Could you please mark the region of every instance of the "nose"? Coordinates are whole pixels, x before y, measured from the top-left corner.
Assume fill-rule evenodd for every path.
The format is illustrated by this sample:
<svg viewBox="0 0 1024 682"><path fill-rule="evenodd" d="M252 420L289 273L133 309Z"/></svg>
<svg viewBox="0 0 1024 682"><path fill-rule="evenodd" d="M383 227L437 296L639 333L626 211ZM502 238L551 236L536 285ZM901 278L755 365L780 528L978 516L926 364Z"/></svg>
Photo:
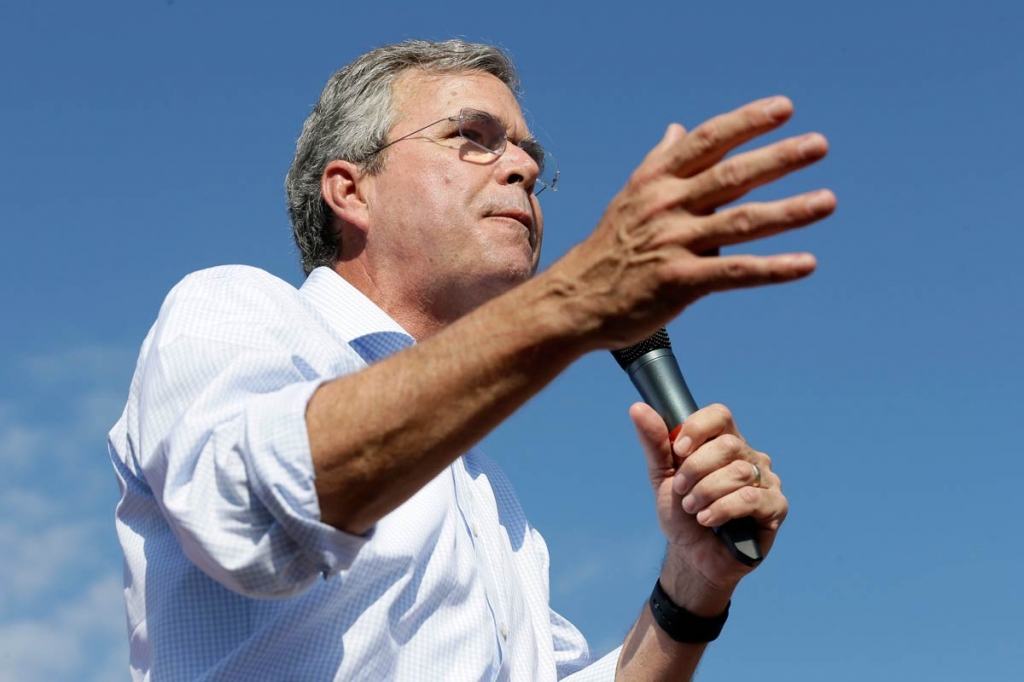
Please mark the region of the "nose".
<svg viewBox="0 0 1024 682"><path fill-rule="evenodd" d="M518 146L509 142L499 161L500 183L505 184L522 184L528 193L532 193L540 173L540 168L538 164L528 153Z"/></svg>

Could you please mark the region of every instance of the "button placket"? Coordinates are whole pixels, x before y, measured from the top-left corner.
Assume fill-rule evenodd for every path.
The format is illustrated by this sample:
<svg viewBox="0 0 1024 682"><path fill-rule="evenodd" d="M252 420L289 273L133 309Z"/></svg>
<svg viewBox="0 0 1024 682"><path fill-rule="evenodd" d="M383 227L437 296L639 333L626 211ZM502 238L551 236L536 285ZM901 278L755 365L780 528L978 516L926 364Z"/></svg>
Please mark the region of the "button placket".
<svg viewBox="0 0 1024 682"><path fill-rule="evenodd" d="M451 466L455 487L456 499L477 558L477 568L483 580L485 596L492 615L501 666L507 666L507 657L505 653L505 647L508 637L507 616L504 603L494 581L494 576L489 555L487 537L482 537L476 519L477 515L471 478L466 468L462 457Z"/></svg>

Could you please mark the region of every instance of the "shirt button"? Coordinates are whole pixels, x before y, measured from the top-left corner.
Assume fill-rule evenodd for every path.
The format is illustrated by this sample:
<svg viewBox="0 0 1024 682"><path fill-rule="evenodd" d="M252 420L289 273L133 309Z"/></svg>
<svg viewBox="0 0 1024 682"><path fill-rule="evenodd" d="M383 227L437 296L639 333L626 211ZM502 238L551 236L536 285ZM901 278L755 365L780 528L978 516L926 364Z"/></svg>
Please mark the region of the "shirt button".
<svg viewBox="0 0 1024 682"><path fill-rule="evenodd" d="M500 626L500 634L503 640L507 642L508 636L508 630L506 624L502 623Z"/></svg>
<svg viewBox="0 0 1024 682"><path fill-rule="evenodd" d="M476 522L471 522L470 526L473 537L478 538L479 536L477 527L475 523Z"/></svg>

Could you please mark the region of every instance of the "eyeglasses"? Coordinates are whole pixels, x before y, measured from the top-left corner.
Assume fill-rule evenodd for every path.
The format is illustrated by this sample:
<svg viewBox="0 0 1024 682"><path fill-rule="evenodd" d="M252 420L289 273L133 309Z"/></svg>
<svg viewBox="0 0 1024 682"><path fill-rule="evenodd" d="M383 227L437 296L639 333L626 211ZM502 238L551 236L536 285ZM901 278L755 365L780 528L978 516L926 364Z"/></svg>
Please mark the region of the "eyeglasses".
<svg viewBox="0 0 1024 682"><path fill-rule="evenodd" d="M371 153L370 157L393 145L427 129L444 122L457 123L457 127L448 134L437 142L453 146L449 141L461 138L460 155L466 161L477 163L487 163L502 155L507 146L508 139L505 127L499 120L489 113L469 108L463 108L457 117L446 117L409 133L378 148ZM515 144L528 154L537 164L540 170L533 191L533 195L539 195L546 189L556 190L560 175L557 162L552 154L545 150L534 138L527 138Z"/></svg>

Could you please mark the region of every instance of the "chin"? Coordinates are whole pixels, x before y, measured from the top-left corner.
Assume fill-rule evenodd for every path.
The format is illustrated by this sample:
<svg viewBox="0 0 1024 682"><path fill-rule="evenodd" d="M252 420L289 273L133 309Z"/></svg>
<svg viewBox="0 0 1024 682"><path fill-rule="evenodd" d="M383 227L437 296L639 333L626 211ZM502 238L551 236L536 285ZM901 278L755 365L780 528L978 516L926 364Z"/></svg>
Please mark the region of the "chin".
<svg viewBox="0 0 1024 682"><path fill-rule="evenodd" d="M532 278L534 271L532 264L527 265L519 264L509 264L504 268L467 277L460 284L461 294L460 298L469 303L468 311L504 294Z"/></svg>
<svg viewBox="0 0 1024 682"><path fill-rule="evenodd" d="M498 277L507 282L510 287L520 284L532 278L535 273L535 266L532 259L526 262L520 261L513 263L509 263L506 270Z"/></svg>

